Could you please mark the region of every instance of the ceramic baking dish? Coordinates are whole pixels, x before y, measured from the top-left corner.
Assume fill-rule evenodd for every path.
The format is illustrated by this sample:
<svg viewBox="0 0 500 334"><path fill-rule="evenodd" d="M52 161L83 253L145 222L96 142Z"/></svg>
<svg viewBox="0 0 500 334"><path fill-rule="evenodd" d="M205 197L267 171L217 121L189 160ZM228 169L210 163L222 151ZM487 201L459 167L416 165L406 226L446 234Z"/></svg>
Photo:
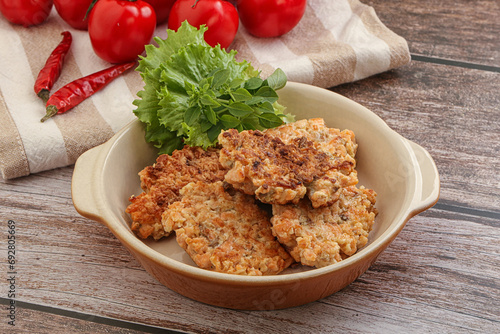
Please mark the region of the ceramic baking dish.
<svg viewBox="0 0 500 334"><path fill-rule="evenodd" d="M150 274L167 287L185 296L201 302L223 307L238 309L278 309L300 305L326 297L345 287L366 271L379 255L396 237L410 218L434 205L439 198L439 175L433 160L426 150L390 129L384 121L364 107L340 95L324 89L304 84L289 82L279 93L280 101L297 119L319 117L324 118L329 127L353 129L359 146L357 156L358 183L374 190L378 193L376 206L379 212L367 245L352 256L336 264L317 269L288 269L277 276L250 277L214 272L197 268L176 242L173 236L158 241L142 240L136 237L130 229L130 218L125 212L130 195L141 193L138 172L155 161L157 154L156 148L145 142L143 127L139 121L134 121L129 124L107 142L84 153L76 162L72 183L72 195L75 208L83 216L104 223Z"/></svg>

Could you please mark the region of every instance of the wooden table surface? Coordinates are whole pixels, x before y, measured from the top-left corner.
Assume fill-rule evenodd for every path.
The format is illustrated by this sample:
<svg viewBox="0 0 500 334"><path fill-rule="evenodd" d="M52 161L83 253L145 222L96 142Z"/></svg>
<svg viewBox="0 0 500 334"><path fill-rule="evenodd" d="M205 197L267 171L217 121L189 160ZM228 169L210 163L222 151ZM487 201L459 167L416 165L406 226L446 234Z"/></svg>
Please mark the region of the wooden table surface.
<svg viewBox="0 0 500 334"><path fill-rule="evenodd" d="M363 2L374 7L382 22L408 41L412 57L410 65L354 83L331 88L374 111L397 132L427 149L437 164L441 181L441 198L434 207L411 219L397 238L365 274L343 290L324 299L299 307L276 311L237 311L209 306L187 299L163 286L150 276L103 225L81 217L73 207L70 191L72 166L0 183L0 205L2 257L0 292L0 332L39 333L161 333L178 332L201 333L410 333L498 333L500 329L500 22L499 0L408 0L401 2L376 0ZM8 325L9 289L7 255L7 234L13 228L17 235L15 287L16 299L15 328Z"/></svg>

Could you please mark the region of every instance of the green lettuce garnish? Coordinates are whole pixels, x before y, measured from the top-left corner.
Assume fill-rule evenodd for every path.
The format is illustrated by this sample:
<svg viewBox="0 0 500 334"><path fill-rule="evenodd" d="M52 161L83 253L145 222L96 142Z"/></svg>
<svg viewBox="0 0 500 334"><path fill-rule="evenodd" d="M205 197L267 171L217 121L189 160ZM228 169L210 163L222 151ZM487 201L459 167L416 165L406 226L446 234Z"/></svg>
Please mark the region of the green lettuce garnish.
<svg viewBox="0 0 500 334"><path fill-rule="evenodd" d="M186 145L206 148L217 145L217 138L222 129L234 128L241 130L272 128L293 120L292 116L283 114L284 108L278 102L277 90L285 86L287 79L283 71L279 68L265 80L260 78L260 72L253 68L248 61L239 62L235 60L236 50L227 52L218 45L213 47L206 43L203 37L206 27L202 26L198 29L184 22L177 32L168 29L168 38L164 40L158 37L154 39L159 46L147 45L145 58L141 56L137 69L141 74L145 84L143 90L137 93L139 98L133 102L137 107L133 113L145 124L146 130L145 139L160 149L160 154L169 153Z"/></svg>

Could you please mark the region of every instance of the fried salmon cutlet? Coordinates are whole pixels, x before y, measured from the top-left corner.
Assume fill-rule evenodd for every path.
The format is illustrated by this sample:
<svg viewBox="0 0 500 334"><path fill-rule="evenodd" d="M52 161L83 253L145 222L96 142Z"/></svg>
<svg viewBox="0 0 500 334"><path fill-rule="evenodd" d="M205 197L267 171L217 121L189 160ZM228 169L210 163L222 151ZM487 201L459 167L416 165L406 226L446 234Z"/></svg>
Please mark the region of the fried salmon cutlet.
<svg viewBox="0 0 500 334"><path fill-rule="evenodd" d="M291 139L289 144L283 142L280 138L255 130L250 130L239 132L234 128L221 133L218 138L219 142L222 147L220 153L220 163L229 170L224 179L235 188L249 195L255 195L257 199L265 203L276 204L296 203L306 195L308 184L321 177L334 168L327 154L316 149L312 142L303 137Z"/></svg>
<svg viewBox="0 0 500 334"><path fill-rule="evenodd" d="M355 155L358 147L356 142L354 133L348 129L340 131L339 129L326 127L323 118L313 118L300 120L274 128L266 129L264 133L279 137L284 143L291 143L298 138L305 138L313 143L314 147L318 150L327 154L334 167L308 185L308 195L314 208L331 204L338 199L340 188L358 184Z"/></svg>
<svg viewBox="0 0 500 334"><path fill-rule="evenodd" d="M332 161L338 169L347 175L353 171L356 165L355 156L358 146L356 142L354 133L348 129L340 131L339 129L326 127L323 118L313 118L300 120L274 128L266 129L265 133L278 137L285 143L289 143L296 138L304 137L308 140L314 142L315 148L323 152L327 153Z"/></svg>
<svg viewBox="0 0 500 334"><path fill-rule="evenodd" d="M322 119L303 120L262 131L244 131L239 133L235 130L229 130L219 135L219 142L222 146L220 157L221 164L230 170L224 179L236 188L248 194L255 194L258 199L266 203L277 204L296 203L307 194L314 207L329 205L338 199L340 189L347 186L356 185L358 181L354 158L357 148L353 132L346 130L342 131L326 127Z"/></svg>
<svg viewBox="0 0 500 334"><path fill-rule="evenodd" d="M309 200L305 198L297 204L279 205L273 205L272 230L280 243L284 245L296 261L308 266L323 267L338 262L347 257L352 255L360 248L366 245L368 239L368 235L372 228L377 211L374 207L376 199L376 194L373 190L351 186L342 189L338 200L331 205L317 208L313 208Z"/></svg>
<svg viewBox="0 0 500 334"><path fill-rule="evenodd" d="M172 204L163 213L162 222L166 231L175 231L177 241L186 251L197 265L201 268L219 272L244 275L267 275L278 274L290 265L294 261L272 234L270 221L267 212L258 206L253 196L247 195L233 189L225 190L223 181L209 184L202 182L194 182L188 184L181 190L182 200Z"/></svg>
<svg viewBox="0 0 500 334"><path fill-rule="evenodd" d="M153 166L146 167L139 174L143 193L129 198L131 203L126 210L132 218L131 229L141 238L161 238L174 233L178 243L200 268L224 273L244 275L277 275L294 263L317 268L336 263L352 255L367 244L377 213L375 191L358 186L355 155L358 147L353 131L327 127L320 117L282 125L272 129L239 131L235 129L223 130L218 137L219 147L206 150L199 147L185 147L168 155L160 155ZM272 204L272 215L261 203Z"/></svg>
<svg viewBox="0 0 500 334"><path fill-rule="evenodd" d="M223 180L226 172L219 162L218 150L214 149L204 150L199 147L186 147L181 150L176 150L170 155L160 155L154 165L144 168L139 174L143 191L140 195L130 197L130 204L125 211L130 214L132 221L131 228L141 239L152 237L157 240L167 235L161 223L161 216L164 210L171 204L181 199L180 189L192 181L202 181L210 183Z"/></svg>

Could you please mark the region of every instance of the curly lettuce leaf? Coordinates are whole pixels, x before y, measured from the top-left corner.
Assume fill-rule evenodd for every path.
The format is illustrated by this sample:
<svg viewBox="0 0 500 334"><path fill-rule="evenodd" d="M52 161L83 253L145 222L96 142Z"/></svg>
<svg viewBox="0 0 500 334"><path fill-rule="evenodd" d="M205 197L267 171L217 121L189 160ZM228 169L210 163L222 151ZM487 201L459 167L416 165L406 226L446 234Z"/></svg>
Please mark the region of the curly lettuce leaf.
<svg viewBox="0 0 500 334"><path fill-rule="evenodd" d="M247 62L237 62L235 58L236 50L228 52L218 46L212 47L204 41L203 36L207 28L203 26L198 29L184 22L177 32L168 29L168 38L164 40L155 37L158 47L149 44L146 48L147 56L140 59L138 69L145 83L144 89L138 93L138 98L133 102L138 108L133 112L146 127L146 140L159 148L161 153L169 153L185 145L207 147L216 145L218 136L223 129L235 128L239 130L272 128L292 120L291 116L283 113L284 107L279 104L276 90L282 88L286 83L286 76L279 68L266 80L260 79L260 73Z"/></svg>

